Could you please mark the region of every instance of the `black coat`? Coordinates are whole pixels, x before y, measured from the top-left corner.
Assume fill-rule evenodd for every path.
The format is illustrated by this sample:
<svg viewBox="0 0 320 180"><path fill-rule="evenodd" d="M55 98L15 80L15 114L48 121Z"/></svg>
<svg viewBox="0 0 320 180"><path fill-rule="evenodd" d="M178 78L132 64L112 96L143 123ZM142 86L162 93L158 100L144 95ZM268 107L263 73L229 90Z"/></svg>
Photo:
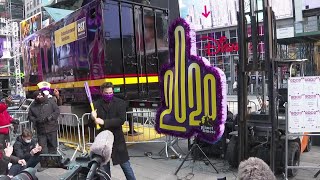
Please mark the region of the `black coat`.
<svg viewBox="0 0 320 180"><path fill-rule="evenodd" d="M30 143L26 143L22 138L21 136L22 135L18 136L13 146L13 155L15 155L15 156L25 160L28 161L31 156L30 152L31 152L32 149L36 147L36 142L33 138Z"/></svg>
<svg viewBox="0 0 320 180"><path fill-rule="evenodd" d="M111 154L113 165L121 164L127 162L129 159L129 157L123 132L122 130L122 126L126 120L126 102L121 99L114 97L113 98L111 102L107 104L104 100L101 99L95 102L94 105L95 109L97 109L97 114L98 118L100 118L104 120L104 125L102 126L101 127L100 131L106 130L110 130L113 134L114 136L114 140L112 152L112 156Z"/></svg>
<svg viewBox="0 0 320 180"><path fill-rule="evenodd" d="M60 114L60 110L57 104L51 99L44 99L46 100L42 103L38 103L36 102L32 103L29 109L28 115L28 119L35 124L36 129L38 134L46 134L48 133L57 131L59 127L58 124L58 118Z"/></svg>

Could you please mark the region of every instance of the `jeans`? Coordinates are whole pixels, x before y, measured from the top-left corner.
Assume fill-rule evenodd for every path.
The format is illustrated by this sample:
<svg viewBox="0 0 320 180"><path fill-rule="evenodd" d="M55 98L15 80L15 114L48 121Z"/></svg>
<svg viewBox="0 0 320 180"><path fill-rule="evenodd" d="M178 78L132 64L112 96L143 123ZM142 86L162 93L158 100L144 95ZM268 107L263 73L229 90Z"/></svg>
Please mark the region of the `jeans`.
<svg viewBox="0 0 320 180"><path fill-rule="evenodd" d="M127 180L136 180L133 170L131 167L130 162L128 161L122 164L120 164L121 167L124 173ZM103 166L103 170L111 177L110 164L110 162L107 162L109 163ZM109 178L108 180L110 180Z"/></svg>

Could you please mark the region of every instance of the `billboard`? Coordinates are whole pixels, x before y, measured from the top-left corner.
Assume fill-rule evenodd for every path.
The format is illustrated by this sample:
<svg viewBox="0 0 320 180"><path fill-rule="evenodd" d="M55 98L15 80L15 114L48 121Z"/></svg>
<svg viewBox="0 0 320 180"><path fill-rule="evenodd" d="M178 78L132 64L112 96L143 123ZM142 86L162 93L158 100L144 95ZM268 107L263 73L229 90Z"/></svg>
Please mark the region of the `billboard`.
<svg viewBox="0 0 320 180"><path fill-rule="evenodd" d="M27 19L24 20L20 22L20 34L21 40L22 40L30 35L34 33L42 28L42 13L40 12L36 14Z"/></svg>
<svg viewBox="0 0 320 180"><path fill-rule="evenodd" d="M222 0L218 1L204 0L201 1L197 0L179 0L180 15L183 18L194 24L196 30L199 30L209 28L215 28L231 26L237 26L237 12L239 8L238 0ZM293 17L293 9L292 0L269 0L269 3L272 7L275 13L277 19L289 18ZM250 0L245 0L245 11L248 12L250 11ZM263 0L257 0L257 9L262 10ZM261 22L263 17L261 12L258 18Z"/></svg>
<svg viewBox="0 0 320 180"><path fill-rule="evenodd" d="M77 21L63 27L54 32L54 34L55 46L58 47L62 46L83 38L86 37L86 30L87 32L86 23L86 18L84 18L77 20Z"/></svg>

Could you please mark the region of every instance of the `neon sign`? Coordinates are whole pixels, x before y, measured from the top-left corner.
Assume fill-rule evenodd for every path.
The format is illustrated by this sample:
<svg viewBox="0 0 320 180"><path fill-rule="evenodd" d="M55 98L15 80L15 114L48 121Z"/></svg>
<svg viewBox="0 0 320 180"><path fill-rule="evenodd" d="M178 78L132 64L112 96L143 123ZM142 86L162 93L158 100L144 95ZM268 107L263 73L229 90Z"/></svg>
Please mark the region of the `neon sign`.
<svg viewBox="0 0 320 180"><path fill-rule="evenodd" d="M232 43L228 43L228 39L224 36L223 36L219 39L215 39L211 37L205 36L201 37L201 39L202 40L212 41L206 44L204 48L207 56L211 56L216 55L220 53L232 52L236 52L239 51L239 46L237 42ZM263 52L263 43L259 43L257 46L258 53L259 52ZM251 41L249 44L248 42L248 47L249 53L252 53L252 49L253 47Z"/></svg>
<svg viewBox="0 0 320 180"><path fill-rule="evenodd" d="M175 136L188 138L194 135L201 139L211 143L217 141L222 135L224 131L224 123L226 119L226 78L224 73L220 69L205 63L202 57L191 55L190 50L192 47L190 35L190 28L184 19L179 18L170 26L169 33L170 64L165 65L162 69L160 76L160 82L162 95L161 98L161 106L157 112L156 125L156 130L160 133L169 134Z"/></svg>
<svg viewBox="0 0 320 180"><path fill-rule="evenodd" d="M219 53L230 52L237 52L239 49L238 43L227 43L227 41L228 39L224 36L217 40L213 38L206 36L204 36L200 39L204 40L208 40L212 42L207 44L205 47L207 55L210 56L215 55Z"/></svg>

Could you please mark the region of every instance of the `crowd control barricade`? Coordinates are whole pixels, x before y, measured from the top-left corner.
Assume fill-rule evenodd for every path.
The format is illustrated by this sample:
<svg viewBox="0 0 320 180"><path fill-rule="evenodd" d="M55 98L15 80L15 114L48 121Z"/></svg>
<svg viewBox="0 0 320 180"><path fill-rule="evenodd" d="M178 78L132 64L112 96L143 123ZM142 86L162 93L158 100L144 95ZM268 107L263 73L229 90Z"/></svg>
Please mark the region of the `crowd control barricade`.
<svg viewBox="0 0 320 180"><path fill-rule="evenodd" d="M72 160L73 160L78 150L82 150L83 146L80 144L82 143L81 138L81 130L80 123L81 123L77 115L76 114L66 113L60 113L60 117L58 119L59 126L58 133L58 140L59 144L58 145L62 144L68 147L76 148L71 159ZM59 147L58 147L59 149L61 148Z"/></svg>
<svg viewBox="0 0 320 180"><path fill-rule="evenodd" d="M126 121L123 126L123 131L125 132L126 142L130 144L135 143L151 143L149 142L158 143L166 143L166 141L164 137L164 135L160 134L157 133L154 127L155 125L155 121L156 111L154 110L138 109L135 111L130 111L126 113ZM135 133L130 133L128 132L132 132L133 129L137 132Z"/></svg>
<svg viewBox="0 0 320 180"><path fill-rule="evenodd" d="M17 136L21 134L24 128L29 129L32 131L33 131L33 127L31 123L29 122L28 117L28 113L27 111L19 110L10 110L12 111L8 111L8 112L13 119L19 121L19 125L13 125L11 128L10 135L11 141L15 140ZM35 137L35 132L34 135Z"/></svg>
<svg viewBox="0 0 320 180"><path fill-rule="evenodd" d="M96 132L95 128L88 128L90 127L85 128L85 125L87 125L90 118L91 113L86 113L82 115L81 120L81 129L83 145L83 153L86 153L89 149L89 147L93 141L95 136L96 136Z"/></svg>
<svg viewBox="0 0 320 180"><path fill-rule="evenodd" d="M3 126L0 126L0 129L5 128L9 128L9 140L12 145L13 145L13 144L18 136L22 134L22 130L25 128L30 128L30 123L26 121L22 122L18 123L20 124L15 125L11 124Z"/></svg>
<svg viewBox="0 0 320 180"><path fill-rule="evenodd" d="M238 113L238 101L227 101L228 109L231 112L235 115L239 114ZM249 100L248 101L247 109L249 113L252 112L258 111L260 109L256 102Z"/></svg>
<svg viewBox="0 0 320 180"><path fill-rule="evenodd" d="M126 120L122 127L124 133L125 139L127 144L148 143L165 143L165 149L166 157L168 157L168 148L172 149L169 142L173 139L167 139L165 135L157 133L154 127L155 124L156 110L136 109L136 111L130 111L126 112ZM90 113L86 113L81 117L82 131L82 137L84 148L85 146L83 153L86 153L89 149L90 146L94 140L95 135L96 137L96 132L95 128L90 128L85 126L90 118ZM130 127L134 129L137 133L129 133Z"/></svg>
<svg viewBox="0 0 320 180"><path fill-rule="evenodd" d="M18 110L10 110L12 111L8 111L8 112L12 118L17 119L15 120L19 120L19 122L23 122L28 121L28 111Z"/></svg>

